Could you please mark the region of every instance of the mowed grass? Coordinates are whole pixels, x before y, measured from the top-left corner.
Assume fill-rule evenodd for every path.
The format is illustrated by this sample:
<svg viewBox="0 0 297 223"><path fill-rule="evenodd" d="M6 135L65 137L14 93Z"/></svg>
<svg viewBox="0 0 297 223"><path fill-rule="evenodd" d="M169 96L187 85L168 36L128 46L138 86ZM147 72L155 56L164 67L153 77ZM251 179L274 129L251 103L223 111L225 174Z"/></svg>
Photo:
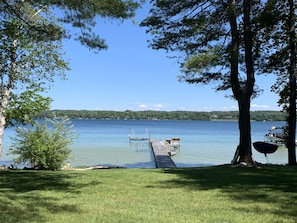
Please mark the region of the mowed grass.
<svg viewBox="0 0 297 223"><path fill-rule="evenodd" d="M70 223L117 222L125 223L132 222L164 222L192 223L207 222L211 223L244 222L260 223L287 222L297 222L297 167L277 166L266 166L255 168L233 168L227 165L213 167L170 169L118 169L75 171L59 171L55 172L45 171L0 171L0 222L51 222L55 223L64 222Z"/></svg>

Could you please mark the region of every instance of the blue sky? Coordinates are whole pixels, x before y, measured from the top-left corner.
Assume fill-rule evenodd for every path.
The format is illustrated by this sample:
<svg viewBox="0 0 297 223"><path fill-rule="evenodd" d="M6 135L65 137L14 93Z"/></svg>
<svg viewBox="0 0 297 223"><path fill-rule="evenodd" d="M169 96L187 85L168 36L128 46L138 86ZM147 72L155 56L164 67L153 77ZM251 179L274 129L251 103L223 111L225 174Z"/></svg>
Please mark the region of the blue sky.
<svg viewBox="0 0 297 223"><path fill-rule="evenodd" d="M145 29L138 26L129 21L120 24L117 22L100 21L96 27L96 30L102 38L106 39L109 48L96 54L82 46L77 42L69 40L64 42L65 57L70 63L71 70L67 72L68 80L63 81L58 79L48 93L53 100L51 109L100 110L112 110L123 111L128 109L136 111L143 110L149 110L172 111L178 110L195 111L224 111L237 110L237 102L224 96L232 92L214 92L213 86L199 85L191 85L179 82L178 77L180 70L176 60L168 58L170 54L160 51L153 50L148 47L147 40L151 37L145 33ZM275 82L274 77L256 76L256 84L265 91L257 98L252 101L251 110L281 110L277 105L278 96L270 92L270 86ZM139 22L147 16L147 9L137 10L137 15L136 20Z"/></svg>

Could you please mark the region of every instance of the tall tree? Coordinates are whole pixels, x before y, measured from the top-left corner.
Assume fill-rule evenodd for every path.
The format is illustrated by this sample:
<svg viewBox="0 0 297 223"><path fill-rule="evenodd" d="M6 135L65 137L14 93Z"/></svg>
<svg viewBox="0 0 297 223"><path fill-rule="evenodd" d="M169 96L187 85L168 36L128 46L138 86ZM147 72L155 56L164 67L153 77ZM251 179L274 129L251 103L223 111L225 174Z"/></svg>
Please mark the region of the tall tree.
<svg viewBox="0 0 297 223"><path fill-rule="evenodd" d="M67 63L61 59L61 48L62 28L58 26L50 15L47 10L37 13L30 5L25 2L16 2L12 5L11 0L9 6L5 7L7 3L5 2L0 5L1 10L0 41L0 49L1 53L0 62L0 114L0 155L2 151L2 138L4 133L4 129L8 122L6 112L13 95L15 96L26 89L30 86L35 86L38 88L43 88L44 82L52 82L55 75L60 75L64 78L64 69L68 68ZM44 32L53 33L48 37ZM12 9L17 15L11 13Z"/></svg>
<svg viewBox="0 0 297 223"><path fill-rule="evenodd" d="M296 74L297 76L296 69L296 48L297 44L296 27L295 22L296 24L296 6L294 0L288 0L289 6L288 26L289 34L290 59L289 72L289 86L290 91L289 96L288 121L287 123L288 127L288 136L286 142L288 150L288 161L289 165L296 165Z"/></svg>
<svg viewBox="0 0 297 223"><path fill-rule="evenodd" d="M104 0L100 1L94 0L79 0L75 1L69 0L58 1L54 0L1 0L0 3L0 108L0 156L2 152L2 141L5 127L10 121L6 122L8 117L12 117L11 114L6 114L11 101L20 97L22 92L27 90L31 85L36 89L46 89L54 80L55 75L66 79L65 70L69 69L68 64L62 59L62 47L61 43L63 38L73 38L89 48L96 51L107 48L105 41L98 34L93 31L97 18L123 20L134 16L134 12L139 6L138 1L126 0ZM70 24L72 28L68 30L66 24ZM39 108L43 108L46 104L40 104ZM77 27L78 31L72 31ZM62 15L57 18L57 14Z"/></svg>
<svg viewBox="0 0 297 223"><path fill-rule="evenodd" d="M252 157L250 116L250 102L252 97L255 93L254 88L255 79L254 74L253 55L254 57L253 46L254 35L252 28L250 16L252 10L258 3L249 0L239 1L232 0L224 1L214 0L210 1L200 0L191 1L166 0L152 1L153 7L150 12L150 16L143 21L141 25L148 27L148 31L154 36L150 46L154 49L164 49L168 51L176 51L184 53L182 58L181 67L184 74L180 79L192 84L200 83L207 84L214 80L220 83L215 90L223 90L232 89L233 97L237 100L239 109L239 128L240 136L238 150L239 148L239 161L254 165Z"/></svg>
<svg viewBox="0 0 297 223"><path fill-rule="evenodd" d="M277 0L270 0L266 2L264 10L257 19L259 20L259 36L263 45L260 59L256 62L260 64L260 71L264 73L273 73L277 75L277 80L272 89L272 90L280 95L279 104L283 106L283 110L287 112L287 124L285 128L286 141L286 145L288 149L288 163L291 165L296 165L296 148L295 144L296 138L296 40L296 3L292 0L283 1Z"/></svg>

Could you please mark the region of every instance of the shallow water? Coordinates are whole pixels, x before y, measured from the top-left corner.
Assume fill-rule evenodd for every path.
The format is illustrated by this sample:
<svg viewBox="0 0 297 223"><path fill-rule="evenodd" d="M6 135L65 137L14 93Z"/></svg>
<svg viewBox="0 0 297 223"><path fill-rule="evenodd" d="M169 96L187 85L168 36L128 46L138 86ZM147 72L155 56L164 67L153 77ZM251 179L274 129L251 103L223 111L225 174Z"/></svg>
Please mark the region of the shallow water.
<svg viewBox="0 0 297 223"><path fill-rule="evenodd" d="M76 131L79 135L72 147L72 158L70 161L71 166L81 166L108 165L125 167L130 168L154 168L155 164L148 141L134 142L130 142L128 138L129 134L136 137L145 137L149 135L152 138L161 140L176 137L181 138L181 146L176 155L172 158L178 167L187 167L224 164L229 163L232 159L239 140L238 125L236 121L183 121L161 120L118 120L74 119L72 122ZM287 163L287 150L284 148L280 148L273 154L268 155L268 158L253 149L253 156L256 161L263 163L270 163L283 164ZM273 126L282 126L285 122L252 122L252 141L264 140L264 134ZM13 156L7 155L11 142L9 137L15 134L13 129L6 129L3 145L3 154L0 161L8 164L12 162Z"/></svg>

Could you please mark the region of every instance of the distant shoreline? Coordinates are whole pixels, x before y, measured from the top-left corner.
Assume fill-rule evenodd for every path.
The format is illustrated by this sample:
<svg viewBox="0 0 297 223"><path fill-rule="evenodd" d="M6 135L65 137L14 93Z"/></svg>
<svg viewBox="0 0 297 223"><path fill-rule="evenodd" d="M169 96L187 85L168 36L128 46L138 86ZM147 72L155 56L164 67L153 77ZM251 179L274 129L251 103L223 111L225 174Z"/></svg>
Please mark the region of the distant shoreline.
<svg viewBox="0 0 297 223"><path fill-rule="evenodd" d="M151 110L141 111L132 111L130 110L122 111L94 110L48 110L38 115L39 118L48 117L59 117L66 116L70 118L83 119L103 119L126 120L192 120L227 121L238 121L238 111L213 111L209 112L193 111L155 111ZM286 113L279 111L250 111L251 121L286 121Z"/></svg>

